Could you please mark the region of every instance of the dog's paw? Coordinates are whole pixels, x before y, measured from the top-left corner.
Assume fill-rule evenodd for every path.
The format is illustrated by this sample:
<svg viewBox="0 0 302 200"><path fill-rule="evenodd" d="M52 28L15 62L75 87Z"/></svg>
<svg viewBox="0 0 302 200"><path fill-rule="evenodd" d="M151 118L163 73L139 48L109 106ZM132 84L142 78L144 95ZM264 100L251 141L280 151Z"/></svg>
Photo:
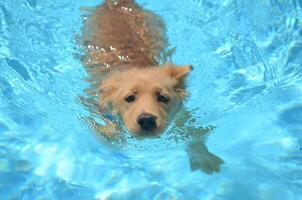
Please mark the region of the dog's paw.
<svg viewBox="0 0 302 200"><path fill-rule="evenodd" d="M117 137L117 133L119 132L119 128L116 123L111 122L109 123L104 126L99 125L97 128L98 132L101 133L107 137L113 139Z"/></svg>
<svg viewBox="0 0 302 200"><path fill-rule="evenodd" d="M195 143L190 143L187 149L187 153L189 157L190 167L192 171L199 170L203 171L204 173L211 174L215 172L217 173L220 172L221 165L225 162L222 159L208 151L208 150L204 143L202 142L199 142Z"/></svg>
<svg viewBox="0 0 302 200"><path fill-rule="evenodd" d="M95 132L97 136L105 139L110 140L118 138L118 134L120 130L119 126L115 123L110 121L111 120L103 119L103 120L107 124L103 125L99 124L95 119L89 117L85 117L87 118L84 118L85 122L91 127L92 127Z"/></svg>
<svg viewBox="0 0 302 200"><path fill-rule="evenodd" d="M222 159L215 155L209 152L206 153L192 156L189 157L190 167L192 171L199 170L203 171L204 173L211 174L216 172L216 173L220 172L221 165L225 162Z"/></svg>

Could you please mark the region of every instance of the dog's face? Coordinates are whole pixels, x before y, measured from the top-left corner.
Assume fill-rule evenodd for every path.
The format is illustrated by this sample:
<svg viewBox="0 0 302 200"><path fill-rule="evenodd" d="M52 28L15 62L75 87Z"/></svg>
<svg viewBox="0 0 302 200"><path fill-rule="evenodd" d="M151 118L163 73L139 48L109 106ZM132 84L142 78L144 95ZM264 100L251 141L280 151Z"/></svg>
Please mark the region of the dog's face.
<svg viewBox="0 0 302 200"><path fill-rule="evenodd" d="M170 118L180 106L181 102L186 95L183 86L183 79L191 69L191 66L181 66L177 67L170 64L163 67L158 67L143 69L136 68L123 72L119 72L104 80L100 87L101 97L101 105L104 106L110 104L114 112L120 115L127 129L132 133L146 135L152 135L161 132L166 126Z"/></svg>

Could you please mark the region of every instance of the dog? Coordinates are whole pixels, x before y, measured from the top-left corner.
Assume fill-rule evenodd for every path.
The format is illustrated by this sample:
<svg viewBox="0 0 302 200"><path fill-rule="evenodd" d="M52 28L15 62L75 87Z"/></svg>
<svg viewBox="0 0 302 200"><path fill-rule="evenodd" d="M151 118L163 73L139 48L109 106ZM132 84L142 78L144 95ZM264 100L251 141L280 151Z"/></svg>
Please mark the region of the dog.
<svg viewBox="0 0 302 200"><path fill-rule="evenodd" d="M170 63L162 64L166 58L163 54L167 45L165 33L165 27L160 17L149 11L144 10L134 0L105 0L105 2L93 10L91 15L85 20L85 24L83 30L83 38L85 49L85 55L83 61L86 69L94 85L99 91L95 92L95 96L100 96L96 105L100 113L105 113L109 112L113 113L120 118L127 130L138 137L150 137L158 135L164 132L168 124L176 114L180 111L182 103L187 95L185 88L185 79L192 69L192 65L177 65ZM189 156L190 164L192 170L200 169L206 173L219 172L220 166L223 162L220 158L209 152L202 141L196 141L189 144L187 150ZM115 133L117 128L116 124L106 117L102 117L104 121L109 122L105 126L97 126L99 131L110 138L116 137Z"/></svg>

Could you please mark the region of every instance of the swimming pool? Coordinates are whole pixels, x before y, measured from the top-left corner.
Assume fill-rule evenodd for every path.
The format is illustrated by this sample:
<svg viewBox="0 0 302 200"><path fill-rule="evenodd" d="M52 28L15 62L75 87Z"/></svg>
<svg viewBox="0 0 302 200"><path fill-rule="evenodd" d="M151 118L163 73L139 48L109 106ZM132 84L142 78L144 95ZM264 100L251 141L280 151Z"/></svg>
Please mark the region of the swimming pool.
<svg viewBox="0 0 302 200"><path fill-rule="evenodd" d="M164 140L134 141L125 148L113 148L100 142L83 118L90 115L89 111L81 104L79 98L87 87L86 75L79 58L82 53L76 42L82 26L84 11L79 8L98 5L101 1L93 0L1 0L0 5L0 199L180 199L242 200L243 199L302 199L302 43L302 3L298 0L257 0L253 1L235 0L200 0L158 1L137 0L139 4L161 16L166 23L170 48L177 47L172 57L173 62L193 64L194 70L188 79L188 90L191 96L184 105L194 114L195 119L190 125L215 127L208 138L207 145L210 150L221 157L225 162L220 173L209 176L199 171L191 172L183 145Z"/></svg>

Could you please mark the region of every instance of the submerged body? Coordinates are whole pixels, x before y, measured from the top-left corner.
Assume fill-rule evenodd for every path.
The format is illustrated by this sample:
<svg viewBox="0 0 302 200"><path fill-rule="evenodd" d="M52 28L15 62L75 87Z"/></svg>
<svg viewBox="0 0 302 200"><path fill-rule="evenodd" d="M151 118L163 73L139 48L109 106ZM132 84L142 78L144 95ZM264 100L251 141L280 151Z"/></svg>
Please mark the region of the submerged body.
<svg viewBox="0 0 302 200"><path fill-rule="evenodd" d="M98 88L98 92L94 92L94 96L100 95L97 103L85 103L88 105L94 105L99 108L97 113L101 115L107 110L106 107L110 107L112 112L119 116L127 129L133 134L137 136L144 137L157 135L163 132L170 120L180 108L186 94L184 83L184 78L192 69L191 65L178 66L168 63L160 67L160 62L161 54L166 46L166 42L164 32L164 26L160 18L154 14L144 10L131 0L118 0L114 1L108 0L103 4L96 8L90 17L86 22L84 29L84 43L86 47L86 54L84 61L86 69L90 76L90 80L92 84L92 89L88 90L88 93ZM210 153L202 141L195 141L188 146L187 150L189 157L190 165L193 170L200 169L207 173L218 172L223 161L218 157ZM104 126L99 126L94 123L94 127L109 138L119 138L114 133L116 130L116 125L105 118L103 119L109 123ZM204 135L204 130L197 129L191 132L195 132L199 131ZM182 130L190 135L190 130Z"/></svg>
<svg viewBox="0 0 302 200"><path fill-rule="evenodd" d="M160 18L152 13L144 10L131 0L121 0L119 1L107 1L101 6L97 7L86 23L85 28L84 40L87 47L87 56L85 60L85 63L88 68L95 65L109 68L111 71L113 68L144 67L157 66L161 53L166 46L166 42L164 32L164 25Z"/></svg>
<svg viewBox="0 0 302 200"><path fill-rule="evenodd" d="M134 133L153 133L151 134L162 132L168 122L171 115L181 102L185 95L183 79L187 73L191 70L191 66L185 66L177 67L171 64L167 64L163 67L159 67L159 61L161 54L166 46L166 42L164 32L164 25L160 18L154 14L144 10L131 0L108 1L95 9L93 13L87 21L84 30L84 42L86 45L86 56L84 60L88 73L95 79L100 81L99 88L101 93L100 102L100 107L112 106L112 108L122 119L127 129Z"/></svg>

